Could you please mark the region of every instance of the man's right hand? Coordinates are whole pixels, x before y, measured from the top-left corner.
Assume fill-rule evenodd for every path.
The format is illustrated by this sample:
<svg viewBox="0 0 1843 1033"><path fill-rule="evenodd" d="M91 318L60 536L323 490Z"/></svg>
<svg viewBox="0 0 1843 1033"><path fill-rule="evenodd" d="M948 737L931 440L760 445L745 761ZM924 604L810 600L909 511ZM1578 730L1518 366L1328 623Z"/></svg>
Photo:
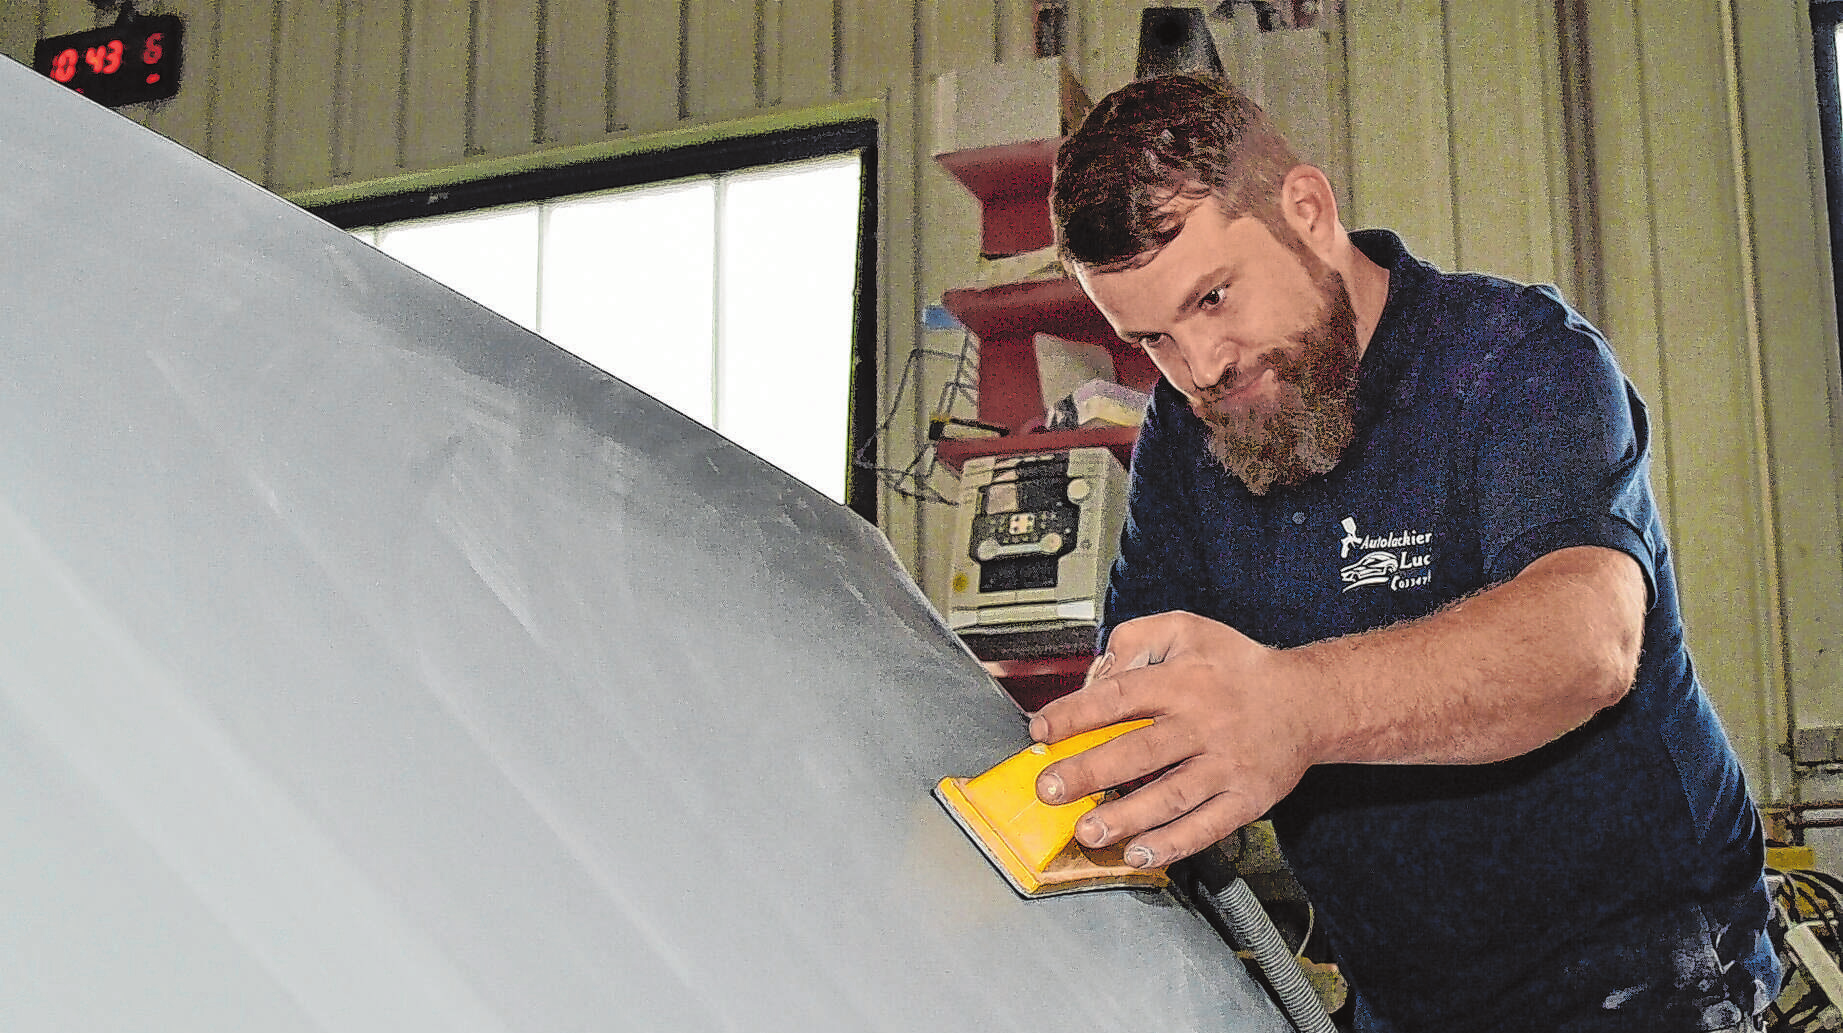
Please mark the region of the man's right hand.
<svg viewBox="0 0 1843 1033"><path fill-rule="evenodd" d="M1046 768L1037 784L1039 799L1059 804L1161 772L1155 780L1125 796L1096 807L1077 824L1077 841L1094 848L1130 839L1126 862L1139 867L1163 866L1201 850L1257 819L1294 787L1312 762L1313 726L1307 715L1324 688L1313 683L1314 670L1296 654L1263 646L1228 626L1191 613L1173 612L1125 622L1112 631L1108 649L1079 690L1046 705L1031 721L1032 737L1046 743L1122 721L1149 717L1154 723Z"/></svg>

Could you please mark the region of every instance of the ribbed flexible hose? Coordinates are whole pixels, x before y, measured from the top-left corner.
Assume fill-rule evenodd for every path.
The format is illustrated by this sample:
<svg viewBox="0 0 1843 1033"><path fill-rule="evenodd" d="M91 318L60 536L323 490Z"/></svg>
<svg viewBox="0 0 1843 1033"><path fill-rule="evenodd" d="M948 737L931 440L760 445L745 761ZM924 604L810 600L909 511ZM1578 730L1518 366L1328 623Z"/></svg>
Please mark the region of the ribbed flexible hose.
<svg viewBox="0 0 1843 1033"><path fill-rule="evenodd" d="M1305 976L1254 893L1243 879L1236 877L1209 899L1246 950L1250 951L1267 982L1272 988L1290 1022L1301 1033L1338 1033L1314 989Z"/></svg>

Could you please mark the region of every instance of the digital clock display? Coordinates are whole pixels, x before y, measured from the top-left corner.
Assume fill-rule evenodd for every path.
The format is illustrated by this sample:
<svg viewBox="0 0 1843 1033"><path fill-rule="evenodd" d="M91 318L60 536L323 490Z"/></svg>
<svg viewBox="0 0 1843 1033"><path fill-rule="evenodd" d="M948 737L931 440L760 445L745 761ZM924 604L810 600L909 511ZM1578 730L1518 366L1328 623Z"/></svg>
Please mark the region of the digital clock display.
<svg viewBox="0 0 1843 1033"><path fill-rule="evenodd" d="M100 103L111 107L170 98L178 92L183 24L177 14L126 18L111 26L40 40L35 47L34 70Z"/></svg>

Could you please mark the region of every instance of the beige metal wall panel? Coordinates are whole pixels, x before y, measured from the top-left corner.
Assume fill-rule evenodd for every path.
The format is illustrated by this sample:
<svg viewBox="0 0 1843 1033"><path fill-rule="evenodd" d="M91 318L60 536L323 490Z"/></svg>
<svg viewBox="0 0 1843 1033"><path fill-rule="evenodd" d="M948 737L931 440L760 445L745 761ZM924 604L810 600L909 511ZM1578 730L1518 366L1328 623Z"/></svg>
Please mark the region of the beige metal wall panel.
<svg viewBox="0 0 1843 1033"><path fill-rule="evenodd" d="M404 137L408 54L405 45L411 15L410 0L348 0L346 11L349 58L343 67L345 82L342 94L344 114L338 125L338 167L342 178L358 181L380 178L401 170L404 158Z"/></svg>
<svg viewBox="0 0 1843 1033"><path fill-rule="evenodd" d="M468 143L470 154L493 156L526 152L539 143L537 100L539 77L538 57L540 12L542 1L534 3L481 3L476 14L476 36L471 54L473 123Z"/></svg>
<svg viewBox="0 0 1843 1033"><path fill-rule="evenodd" d="M980 206L970 193L932 157L946 121L961 114L942 110L936 78L946 73L985 67L995 62L997 14L993 0L941 0L920 7L920 56L924 81L924 130L916 161L916 192L923 221L919 236L922 304L936 303L946 290L973 282L977 274L980 243ZM953 508L939 504L922 506L917 577L939 605L947 600L955 547ZM954 375L965 338L958 330L919 331L917 344L929 352L918 360L913 409L917 420L926 421L946 382ZM919 436L892 437L885 465L904 467L922 444ZM945 471L935 474L934 488L954 498L955 477ZM969 403L961 402L955 413L972 415ZM899 376L902 366L890 366L888 372ZM891 361L907 363L906 354Z"/></svg>
<svg viewBox="0 0 1843 1033"><path fill-rule="evenodd" d="M730 118L749 113L756 108L758 39L756 3L731 0L688 0L687 41L690 56L686 78L687 117L698 120Z"/></svg>
<svg viewBox="0 0 1843 1033"><path fill-rule="evenodd" d="M1454 5L1448 6L1447 50L1455 205L1455 268L1493 273L1528 282L1559 283L1565 279L1557 265L1558 240L1569 228L1554 222L1552 167L1560 98L1543 71L1556 65L1554 5Z"/></svg>
<svg viewBox="0 0 1843 1033"><path fill-rule="evenodd" d="M208 158L256 182L267 183L270 170L274 120L277 109L271 96L281 0L221 0L218 19L218 38L214 47L210 87L213 93Z"/></svg>
<svg viewBox="0 0 1843 1033"><path fill-rule="evenodd" d="M839 0L841 60L840 79L843 92L850 96L874 96L885 93L905 110L904 121L919 118L918 95L921 84L917 69L918 55L915 48L917 4L890 3L885 0ZM904 135L905 142L918 139L911 135ZM910 121L904 131L914 128Z"/></svg>
<svg viewBox="0 0 1843 1033"><path fill-rule="evenodd" d="M837 6L827 0L771 0L774 12L772 24L778 27L778 38L773 43L775 83L769 90L768 103L796 107L825 103L836 96L838 86L834 78Z"/></svg>
<svg viewBox="0 0 1843 1033"><path fill-rule="evenodd" d="M1029 60L1035 56L1033 14L1031 0L998 0L994 5L995 17L995 37L1000 61Z"/></svg>
<svg viewBox="0 0 1843 1033"><path fill-rule="evenodd" d="M466 158L467 130L470 117L468 78L470 74L469 5L447 0L410 0L409 34L404 43L406 67L404 78L406 90L404 165L409 169L416 170L458 165Z"/></svg>
<svg viewBox="0 0 1843 1033"><path fill-rule="evenodd" d="M616 129L612 95L619 67L613 51L613 3L572 3L546 0L546 28L541 66L544 86L541 119L543 144L576 144L597 140Z"/></svg>
<svg viewBox="0 0 1843 1033"><path fill-rule="evenodd" d="M1672 488L1675 465L1668 436L1660 432L1667 401L1663 389L1664 341L1661 328L1656 241L1651 207L1653 186L1648 100L1643 90L1613 85L1633 82L1644 62L1635 14L1628 5L1591 0L1583 5L1587 36L1592 40L1588 66L1593 88L1591 137L1602 267L1600 328L1605 331L1623 369L1655 412L1660 425L1653 437L1653 485L1666 527L1673 527Z"/></svg>
<svg viewBox="0 0 1843 1033"><path fill-rule="evenodd" d="M276 66L276 97L270 178L266 185L279 190L299 189L329 182L334 170L334 119L338 118L341 58L340 5L328 3L287 3L282 6Z"/></svg>
<svg viewBox="0 0 1843 1033"><path fill-rule="evenodd" d="M994 14L990 0L942 0L922 8L920 35L922 69L932 91L934 78L942 74L969 68L978 68L994 61Z"/></svg>
<svg viewBox="0 0 1843 1033"><path fill-rule="evenodd" d="M1688 624L1702 679L1760 792L1771 792L1769 751L1781 734L1767 727L1761 699L1778 684L1777 609L1767 522L1762 509L1762 441L1756 432L1755 368L1750 360L1745 230L1731 136L1732 118L1720 3L1589 3L1595 105L1592 137L1600 192L1604 314L1600 322L1651 405L1654 444L1670 465L1654 482L1666 507Z"/></svg>
<svg viewBox="0 0 1843 1033"><path fill-rule="evenodd" d="M1663 425L1682 475L1674 484L1675 543L1685 600L1685 621L1695 633L1703 681L1755 777L1763 777L1765 730L1759 710L1760 695L1778 682L1777 611L1760 484L1762 441L1757 435L1747 313L1746 242L1730 136L1733 112L1723 71L1729 62L1720 0L1638 5L1646 62L1642 82L1648 98L1659 187L1653 199L1659 272L1661 327L1666 344Z"/></svg>
<svg viewBox="0 0 1843 1033"><path fill-rule="evenodd" d="M615 0L611 5L614 20L616 77L614 99L616 118L623 129L637 132L654 131L680 125L680 93L681 53L685 45L681 13L687 0L671 3L658 0Z"/></svg>
<svg viewBox="0 0 1843 1033"><path fill-rule="evenodd" d="M0 54L16 55L21 62L30 65L36 41L48 34L44 28L49 0L8 0L0 5Z"/></svg>
<svg viewBox="0 0 1843 1033"><path fill-rule="evenodd" d="M108 23L108 16L87 0L37 0L18 6L17 13L27 20L36 22L38 35L29 40L22 40L25 46L18 56L21 62L29 65L36 38L82 31Z"/></svg>
<svg viewBox="0 0 1843 1033"><path fill-rule="evenodd" d="M900 403L893 395L895 380L920 337L919 312L931 299L924 295L919 265L920 248L928 219L918 187L920 163L928 161L922 122L916 7L873 0L838 0L839 81L846 97L881 97L879 223L876 250L881 291L877 349L884 382L879 410L886 413L893 404L905 404L905 410L879 444L886 456L901 456L903 463L924 442L926 415L919 395ZM918 569L926 549L926 517L920 504L884 489L879 498L879 514L888 514L885 531L912 571Z"/></svg>
<svg viewBox="0 0 1843 1033"><path fill-rule="evenodd" d="M1571 108L1571 91L1582 76L1579 56L1566 50L1570 37L1564 35L1561 19L1567 0L1528 12L1534 23L1534 48L1528 56L1527 72L1540 81L1537 97L1542 113L1540 128L1532 127L1539 142L1543 174L1531 177L1532 188L1545 190L1548 201L1545 230L1549 251L1546 257L1553 274L1547 279L1591 319L1597 317L1598 294L1592 276L1583 276L1583 255L1594 255L1594 235L1590 225L1592 207L1583 175L1592 165L1583 153L1585 111Z"/></svg>
<svg viewBox="0 0 1843 1033"><path fill-rule="evenodd" d="M1791 81L1803 88L1780 90L1743 88L1741 94L1752 241L1767 436L1773 481L1786 665L1794 722L1801 728L1843 724L1843 557L1843 516L1839 516L1840 398L1837 333L1822 178L1812 173L1823 168L1807 10L1799 0L1734 4L1739 76L1743 84ZM1781 702L1769 694L1767 705Z"/></svg>
<svg viewBox="0 0 1843 1033"><path fill-rule="evenodd" d="M1386 0L1345 5L1352 162L1346 224L1352 226L1381 225L1397 230L1415 254L1442 267L1454 268L1456 256L1453 222L1453 176L1449 125L1444 13L1439 0Z"/></svg>
<svg viewBox="0 0 1843 1033"><path fill-rule="evenodd" d="M198 153L206 150L214 98L211 85L215 63L219 5L217 0L170 0L157 8L148 5L149 12L177 14L182 20L184 28L179 92L175 97L152 105L136 106L148 109L141 123Z"/></svg>
<svg viewBox="0 0 1843 1033"><path fill-rule="evenodd" d="M1135 70L1141 6L1098 0L1088 0L1080 6L1080 46L1075 51L1078 74L1091 97L1096 100L1132 80Z"/></svg>
<svg viewBox="0 0 1843 1033"><path fill-rule="evenodd" d="M758 107L773 107L780 104L782 95L783 58L786 41L784 21L784 5L781 0L754 0L756 24L757 48L755 67L754 100Z"/></svg>
<svg viewBox="0 0 1843 1033"><path fill-rule="evenodd" d="M1349 197L1348 164L1345 145L1348 116L1341 84L1343 55L1342 39L1335 33L1307 30L1260 32L1253 16L1245 13L1232 20L1210 20L1228 77L1267 111L1288 138L1301 160L1325 171L1341 204Z"/></svg>

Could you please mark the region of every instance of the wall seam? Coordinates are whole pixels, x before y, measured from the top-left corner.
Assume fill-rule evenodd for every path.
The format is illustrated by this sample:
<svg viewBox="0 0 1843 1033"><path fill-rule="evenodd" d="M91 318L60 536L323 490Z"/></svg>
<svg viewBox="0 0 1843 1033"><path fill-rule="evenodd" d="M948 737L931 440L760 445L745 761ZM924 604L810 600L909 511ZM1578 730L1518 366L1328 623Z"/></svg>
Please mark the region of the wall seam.
<svg viewBox="0 0 1843 1033"><path fill-rule="evenodd" d="M210 80L211 85L206 94L204 140L204 155L213 160L219 159L216 153L219 102L222 89L220 76L213 74ZM221 61L222 13L223 0L218 0L210 6L212 11L208 49L210 56L210 66L215 74Z"/></svg>
<svg viewBox="0 0 1843 1033"><path fill-rule="evenodd" d="M1759 694L1763 736L1768 743L1776 733L1789 748L1791 740L1790 669L1781 565L1782 530L1777 500L1771 415L1768 411L1756 247L1757 238L1745 141L1746 120L1741 86L1737 15L1733 0L1718 0L1723 48L1723 72L1729 115L1730 161L1735 180L1736 218L1741 262L1749 386L1754 417L1756 472L1759 510L1758 533L1763 537L1764 589L1761 601L1770 644L1766 654L1777 661L1761 672L1771 683ZM1774 766L1769 757L1762 757L1762 768L1770 780ZM1773 700L1785 704L1780 714L1771 713Z"/></svg>
<svg viewBox="0 0 1843 1033"><path fill-rule="evenodd" d="M1453 25L1446 3L1440 5L1444 107L1446 117L1445 134L1447 168L1446 185L1448 197L1453 269L1459 272L1467 268L1461 223L1461 199L1457 173L1459 169L1458 110L1454 100L1455 63L1453 53Z"/></svg>
<svg viewBox="0 0 1843 1033"><path fill-rule="evenodd" d="M766 0L754 0L753 80L752 85L754 103L758 108L767 106L767 96L766 81L767 76L766 31Z"/></svg>
<svg viewBox="0 0 1843 1033"><path fill-rule="evenodd" d="M691 0L680 0L678 15L677 115L680 121L689 119L691 115L690 74Z"/></svg>
<svg viewBox="0 0 1843 1033"><path fill-rule="evenodd" d="M1657 412L1670 413L1668 368L1669 357L1665 344L1665 320L1657 220L1654 201L1658 191L1651 126L1650 83L1644 36L1643 11L1635 5L1632 12L1633 49L1639 69L1640 83L1636 92L1639 111L1638 137L1643 157L1645 194L1644 209L1648 257L1648 280L1652 325L1652 346L1657 362ZM1679 510L1675 486L1677 478L1673 469L1667 473L1661 490L1666 499L1673 525ZM1653 440L1662 446L1667 467L1673 458L1670 423L1666 420ZM1671 538L1675 537L1674 528L1667 528Z"/></svg>
<svg viewBox="0 0 1843 1033"><path fill-rule="evenodd" d="M1591 41L1586 30L1586 17L1579 0L1556 0L1557 37L1562 54L1560 64L1563 103L1562 126L1568 217L1566 232L1572 243L1569 256L1557 255L1558 268L1564 258L1572 263L1575 305L1588 313L1597 326L1604 322L1607 304L1603 279L1604 253L1598 209L1600 192L1597 164L1592 145L1594 107L1591 77Z"/></svg>
<svg viewBox="0 0 1843 1033"><path fill-rule="evenodd" d="M333 75L333 110L329 138L329 160L331 176L335 179L345 178L352 173L353 159L347 125L351 119L351 79L353 72L352 62L348 62L348 51L353 45L351 0L337 0L334 12L335 53Z"/></svg>
<svg viewBox="0 0 1843 1033"><path fill-rule="evenodd" d="M412 0L401 0L401 35L402 43L400 51L398 92L395 112L396 128L396 167L408 168L409 132L409 102L411 69L410 64L413 51L414 27Z"/></svg>
<svg viewBox="0 0 1843 1033"><path fill-rule="evenodd" d="M843 0L833 0L831 7L831 24L830 83L831 91L834 96L840 96L845 92L844 71L844 17Z"/></svg>
<svg viewBox="0 0 1843 1033"><path fill-rule="evenodd" d="M462 115L462 153L469 156L483 154L484 150L479 145L478 130L480 95L481 26L482 22L481 0L469 0L467 19L467 60L465 65L464 100Z"/></svg>
<svg viewBox="0 0 1843 1033"><path fill-rule="evenodd" d="M535 11L535 39L533 47L533 120L531 142L538 147L544 145L549 137L549 86L548 79L550 36L550 0L537 0Z"/></svg>
<svg viewBox="0 0 1843 1033"><path fill-rule="evenodd" d="M278 134L280 71L283 61L279 56L283 51L285 10L281 0L271 0L269 32L270 36L269 53L274 56L267 63L267 96L265 102L266 117L263 133L262 186L273 187L276 181L276 154Z"/></svg>
<svg viewBox="0 0 1843 1033"><path fill-rule="evenodd" d="M604 132L612 133L625 128L620 122L618 60L621 34L620 30L622 6L619 0L609 0L605 42L605 60L603 70L603 98Z"/></svg>

